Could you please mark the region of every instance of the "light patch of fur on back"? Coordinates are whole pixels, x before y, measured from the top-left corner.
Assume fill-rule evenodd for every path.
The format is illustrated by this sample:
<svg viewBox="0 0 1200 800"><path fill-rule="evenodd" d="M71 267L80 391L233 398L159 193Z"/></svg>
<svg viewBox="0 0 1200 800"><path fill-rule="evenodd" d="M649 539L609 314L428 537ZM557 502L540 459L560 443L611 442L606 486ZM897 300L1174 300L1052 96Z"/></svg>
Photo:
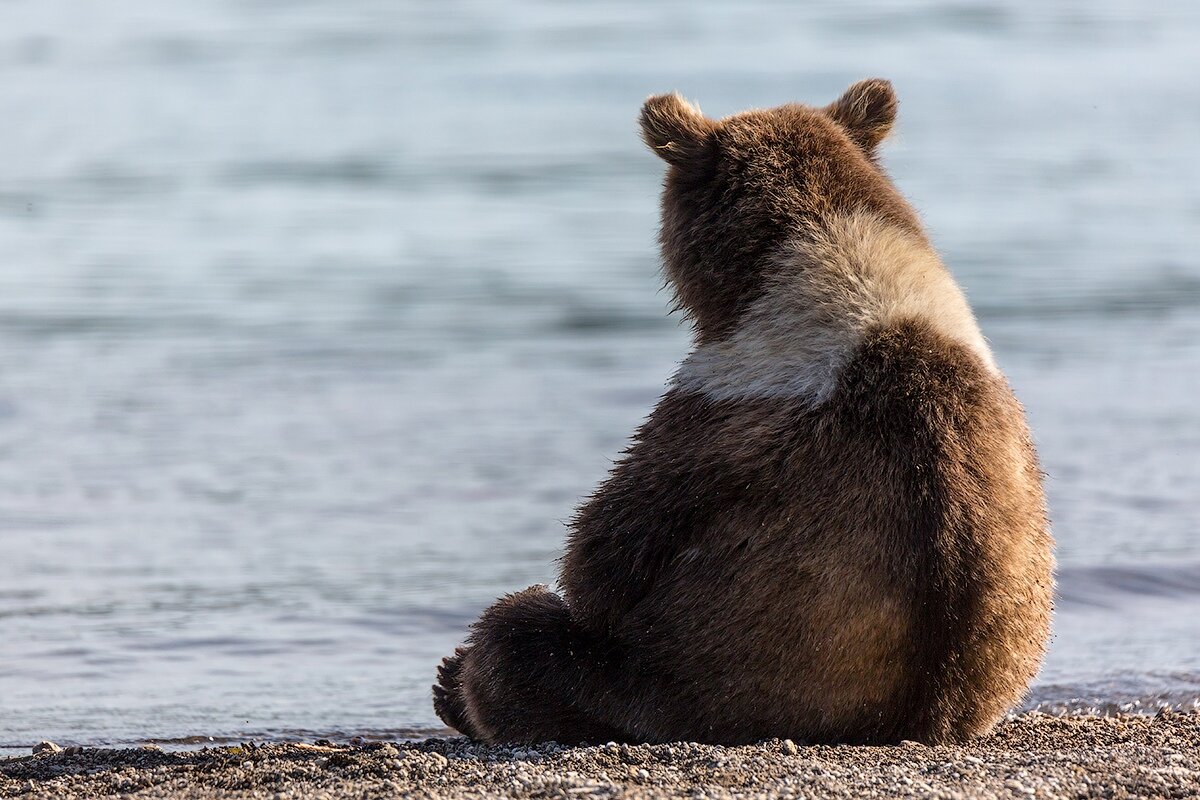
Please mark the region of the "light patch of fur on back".
<svg viewBox="0 0 1200 800"><path fill-rule="evenodd" d="M802 231L783 250L763 296L750 307L733 336L701 346L684 360L673 382L680 389L702 393L719 400L785 397L816 405L830 399L840 374L869 330L918 319L975 353L991 372L998 370L964 295L930 246L912 234L866 211L826 219L820 229Z"/></svg>

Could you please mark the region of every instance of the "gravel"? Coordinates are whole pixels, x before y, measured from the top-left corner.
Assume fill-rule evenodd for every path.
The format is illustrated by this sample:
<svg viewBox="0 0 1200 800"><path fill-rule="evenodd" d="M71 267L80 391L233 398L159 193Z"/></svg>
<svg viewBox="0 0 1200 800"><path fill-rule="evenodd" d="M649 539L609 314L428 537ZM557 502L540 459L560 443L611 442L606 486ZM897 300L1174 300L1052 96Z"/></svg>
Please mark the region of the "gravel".
<svg viewBox="0 0 1200 800"><path fill-rule="evenodd" d="M747 746L727 747L683 743L642 745L488 747L460 738L338 746L331 744L266 744L172 753L153 748L111 749L44 747L34 755L0 760L0 797L75 798L132 795L139 798L332 798L336 797L521 798L894 798L1031 798L1179 798L1200 796L1200 710L1145 716L1052 716L1030 712L1003 723L992 734L960 747L926 747L912 742L889 747L815 746L778 738Z"/></svg>

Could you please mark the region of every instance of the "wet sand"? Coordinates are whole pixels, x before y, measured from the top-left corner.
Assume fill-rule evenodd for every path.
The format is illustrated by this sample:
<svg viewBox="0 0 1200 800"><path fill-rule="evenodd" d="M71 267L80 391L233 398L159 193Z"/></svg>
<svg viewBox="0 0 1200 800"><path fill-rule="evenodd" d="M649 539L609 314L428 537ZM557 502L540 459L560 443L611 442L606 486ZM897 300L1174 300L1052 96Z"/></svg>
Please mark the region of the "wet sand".
<svg viewBox="0 0 1200 800"><path fill-rule="evenodd" d="M332 797L529 798L774 798L933 797L937 798L1090 797L1200 797L1200 711L1121 717L1023 715L1001 724L994 733L961 747L927 747L913 743L890 747L806 746L778 739L738 748L690 744L572 747L550 744L527 748L487 747L459 738L349 746L322 744L269 744L170 753L153 748L112 750L70 748L0 761L0 796L74 798L131 795L141 798L313 798Z"/></svg>

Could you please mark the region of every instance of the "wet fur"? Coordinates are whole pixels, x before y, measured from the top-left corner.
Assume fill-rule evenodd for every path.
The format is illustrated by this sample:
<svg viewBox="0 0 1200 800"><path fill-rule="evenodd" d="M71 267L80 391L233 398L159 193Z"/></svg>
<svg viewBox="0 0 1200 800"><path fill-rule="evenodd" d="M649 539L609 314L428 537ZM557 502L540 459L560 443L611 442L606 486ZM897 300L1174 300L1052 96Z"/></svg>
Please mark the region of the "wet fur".
<svg viewBox="0 0 1200 800"><path fill-rule="evenodd" d="M1053 565L1037 462L1020 407L994 363L960 292L933 253L915 215L877 166L873 149L890 127L896 103L888 83L876 80L859 83L825 109L794 105L711 121L676 95L652 98L643 110L643 135L670 166L664 191L662 241L666 271L696 327L697 346L604 485L580 509L572 525L557 596L538 586L502 599L475 624L467 644L443 664L434 692L439 717L467 735L493 742L670 741L749 742L773 736L816 742L956 741L984 731L1022 695L1040 662L1048 629Z"/></svg>

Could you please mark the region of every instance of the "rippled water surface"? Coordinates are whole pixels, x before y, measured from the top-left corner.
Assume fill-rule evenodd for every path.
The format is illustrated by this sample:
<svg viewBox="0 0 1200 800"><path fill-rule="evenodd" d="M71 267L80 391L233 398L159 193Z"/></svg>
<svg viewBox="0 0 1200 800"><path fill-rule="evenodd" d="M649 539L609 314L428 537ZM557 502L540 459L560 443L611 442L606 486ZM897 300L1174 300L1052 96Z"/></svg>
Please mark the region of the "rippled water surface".
<svg viewBox="0 0 1200 800"><path fill-rule="evenodd" d="M901 95L901 128L884 157L969 293L1001 363L1028 407L1047 471L1063 590L1051 654L1029 702L1053 708L1190 703L1200 696L1200 155L1200 7L1190 0L1088 2L644 3L203 2L11 0L0 5L0 747L15 748L43 738L86 743L203 737L415 735L438 727L427 696L435 665L483 605L502 592L552 579L566 519L652 404L689 343L660 286L653 243L660 164L638 144L633 118L646 94L678 88L716 115L792 100L826 103L855 78L889 76Z"/></svg>

